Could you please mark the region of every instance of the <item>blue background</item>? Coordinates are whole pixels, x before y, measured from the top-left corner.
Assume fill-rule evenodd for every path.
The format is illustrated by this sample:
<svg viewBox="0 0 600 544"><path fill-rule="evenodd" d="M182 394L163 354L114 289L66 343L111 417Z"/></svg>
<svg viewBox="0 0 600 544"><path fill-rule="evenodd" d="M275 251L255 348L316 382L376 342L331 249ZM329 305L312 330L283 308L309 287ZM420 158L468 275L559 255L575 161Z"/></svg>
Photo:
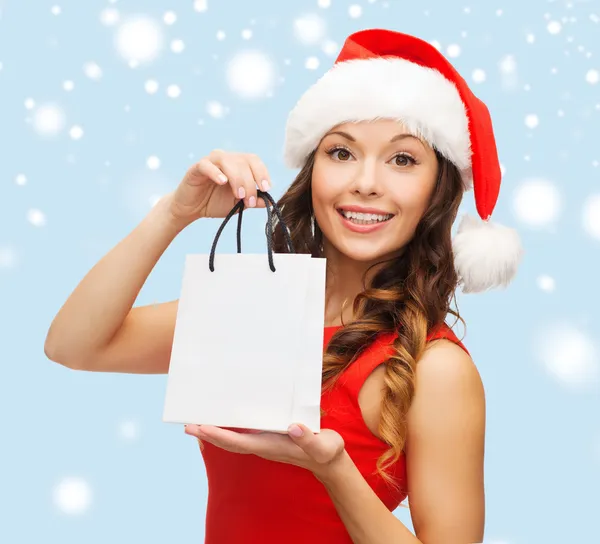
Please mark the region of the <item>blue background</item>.
<svg viewBox="0 0 600 544"><path fill-rule="evenodd" d="M209 1L205 11L196 11L193 1L140 1L10 0L0 2L0 357L2 368L0 383L0 541L8 544L202 541L207 488L204 469L196 442L180 426L161 423L166 377L78 373L46 360L43 351L44 336L55 313L88 269L142 219L154 197L174 188L189 165L216 147L258 153L269 167L278 197L294 177L281 161L285 118L300 94L330 66L347 34L365 27L390 27L439 43L442 51L457 43L461 54L451 59L491 110L505 174L495 220L519 227L527 253L518 277L508 291L459 296L459 307L468 325L466 343L480 369L487 390L488 418L486 461L487 515L486 542L509 544L599 542L600 435L596 309L600 300L596 285L600 260L600 235L584 228L585 203L600 192L600 86L587 71L600 69L600 3L596 1L505 1L496 3L447 0L370 2L333 0L327 9L313 1ZM185 253L207 252L218 223L208 219L192 225L168 249L139 296L139 304L178 298ZM165 43L155 59L132 68L118 51L113 38L126 18L141 15L155 19ZM244 98L227 83L228 61L247 49L265 53L275 69L271 94ZM250 212L245 227L245 251L264 251L264 213ZM54 135L41 135L36 121L46 104L54 104L64 112L65 126ZM325 25L323 35L307 44L295 30L295 20L308 14L319 16ZM85 76L83 66L92 61L103 69L98 81ZM226 107L226 115L216 119L206 111L211 100ZM102 23L101 11L118 9L119 21L113 25ZM223 239L222 251L234 250L233 227ZM143 86L149 78L158 81L159 91L150 95ZM185 50L176 54L168 46L173 39L184 40ZM165 89L173 83L182 89L179 98L169 98ZM83 138L73 140L68 133L74 124L83 128ZM315 71L305 67L306 58L315 56L321 63ZM474 83L472 72L484 69L486 81ZM156 155L161 168L148 169L147 158ZM169 26L162 18L171 9L178 19ZM400 508L396 514L410 526L409 511ZM349 16L353 3L363 8L360 17ZM472 194L466 195L464 211L473 211ZM531 114L539 116L536 128L524 121ZM62 88L65 79L74 82L71 92ZM268 336L268 322L259 327Z"/></svg>

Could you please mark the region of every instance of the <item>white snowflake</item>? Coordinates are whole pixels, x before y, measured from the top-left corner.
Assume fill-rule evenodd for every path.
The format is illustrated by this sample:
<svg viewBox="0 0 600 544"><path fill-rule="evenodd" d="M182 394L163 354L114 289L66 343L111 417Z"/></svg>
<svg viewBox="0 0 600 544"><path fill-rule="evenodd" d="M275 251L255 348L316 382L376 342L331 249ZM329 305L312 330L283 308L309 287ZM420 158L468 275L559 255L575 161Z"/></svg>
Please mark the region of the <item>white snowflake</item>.
<svg viewBox="0 0 600 544"><path fill-rule="evenodd" d="M28 98L24 101L24 105L26 109L31 110L35 107L35 102L32 98Z"/></svg>
<svg viewBox="0 0 600 544"><path fill-rule="evenodd" d="M15 267L17 263L17 257L16 253L13 248L9 247L0 247L0 268L6 269Z"/></svg>
<svg viewBox="0 0 600 544"><path fill-rule="evenodd" d="M167 88L166 92L168 97L171 98L178 98L181 94L181 90L179 86L175 84L170 84Z"/></svg>
<svg viewBox="0 0 600 544"><path fill-rule="evenodd" d="M527 114L525 118L525 124L528 128L532 129L536 128L539 124L539 117L535 114Z"/></svg>
<svg viewBox="0 0 600 544"><path fill-rule="evenodd" d="M241 35L244 40L250 40L253 34L251 29L243 29Z"/></svg>
<svg viewBox="0 0 600 544"><path fill-rule="evenodd" d="M226 36L226 34L224 31L220 30L216 33L217 40L221 41L225 40Z"/></svg>
<svg viewBox="0 0 600 544"><path fill-rule="evenodd" d="M18 174L15 179L15 183L20 186L24 186L27 182L27 177L24 175L26 174Z"/></svg>
<svg viewBox="0 0 600 544"><path fill-rule="evenodd" d="M326 33L326 24L323 18L315 14L310 14L300 17L295 20L293 25L296 38L302 43L306 45L311 45L319 43L322 41Z"/></svg>
<svg viewBox="0 0 600 544"><path fill-rule="evenodd" d="M331 0L318 0L317 5L318 3L318 7L325 9L330 7L331 5Z"/></svg>
<svg viewBox="0 0 600 544"><path fill-rule="evenodd" d="M60 509L63 513L73 515L81 514L88 510L92 501L92 493L89 485L84 479L75 477L68 477L63 480L55 487L53 495L55 505Z"/></svg>
<svg viewBox="0 0 600 544"><path fill-rule="evenodd" d="M591 385L598 378L598 355L597 348L591 337L578 327L571 324L562 322L546 326L539 331L535 340L535 347L539 361L543 364L547 372L560 383L568 387L581 388Z"/></svg>
<svg viewBox="0 0 600 544"><path fill-rule="evenodd" d="M349 6L348 12L350 17L353 18L357 18L361 17L362 13L362 8L361 6L357 4L352 4L354 5Z"/></svg>
<svg viewBox="0 0 600 544"><path fill-rule="evenodd" d="M247 51L239 53L232 58L227 67L227 81L230 88L233 92L244 98L252 99L265 97L273 88L275 80L275 69L272 61L264 53L257 51Z"/></svg>
<svg viewBox="0 0 600 544"><path fill-rule="evenodd" d="M592 84L597 84L600 80L600 73L598 70L594 69L590 69L586 74L585 79L587 83Z"/></svg>
<svg viewBox="0 0 600 544"><path fill-rule="evenodd" d="M54 104L48 104L40 106L34 113L33 124L34 130L39 134L45 136L54 136L61 132L65 124L65 115L61 108Z"/></svg>
<svg viewBox="0 0 600 544"><path fill-rule="evenodd" d="M101 79L103 74L102 70L98 64L94 62L86 62L83 67L84 74L89 78L93 80L97 81Z"/></svg>
<svg viewBox="0 0 600 544"><path fill-rule="evenodd" d="M591 236L599 240L600 240L600 194L596 194L589 197L584 205L582 221L584 230Z"/></svg>
<svg viewBox="0 0 600 544"><path fill-rule="evenodd" d="M74 82L70 80L65 80L63 83L63 89L68 92L72 91L74 88Z"/></svg>
<svg viewBox="0 0 600 544"><path fill-rule="evenodd" d="M171 11L166 11L163 17L163 19L164 23L168 25L173 25L177 20L177 16L175 12Z"/></svg>
<svg viewBox="0 0 600 544"><path fill-rule="evenodd" d="M306 59L305 64L305 68L312 70L315 70L319 68L320 62L318 58L314 56L311 56Z"/></svg>
<svg viewBox="0 0 600 544"><path fill-rule="evenodd" d="M100 12L100 17L101 23L107 26L112 26L118 23L120 19L120 14L118 10L114 8L106 8Z"/></svg>
<svg viewBox="0 0 600 544"><path fill-rule="evenodd" d="M537 278L537 284L540 289L546 292L551 292L555 291L556 285L555 279L548 275L542 275Z"/></svg>
<svg viewBox="0 0 600 544"><path fill-rule="evenodd" d="M78 140L82 138L84 133L83 128L78 125L73 125L69 131L69 133L70 137L74 140Z"/></svg>
<svg viewBox="0 0 600 544"><path fill-rule="evenodd" d="M550 21L547 26L547 29L550 34L555 35L560 33L562 29L562 24L558 21Z"/></svg>
<svg viewBox="0 0 600 544"><path fill-rule="evenodd" d="M162 30L155 20L145 16L139 16L128 20L119 27L116 37L116 48L123 58L128 61L134 61L137 63L146 63L155 59L162 47L163 43L163 39Z"/></svg>
<svg viewBox="0 0 600 544"><path fill-rule="evenodd" d="M548 180L536 178L526 180L517 187L514 196L514 210L516 215L522 222L527 224L532 227L540 228L553 224L557 219L561 211L561 196L556 186Z"/></svg>
<svg viewBox="0 0 600 544"><path fill-rule="evenodd" d="M475 83L481 83L485 82L486 78L486 74L484 70L482 69L475 69L472 73L472 78Z"/></svg>
<svg viewBox="0 0 600 544"><path fill-rule="evenodd" d="M37 227L41 227L46 225L46 216L41 210L37 209L30 209L27 213L27 219L32 225Z"/></svg>
<svg viewBox="0 0 600 544"><path fill-rule="evenodd" d="M499 66L501 73L506 74L511 74L516 72L517 66L516 59L511 55L506 55L499 61Z"/></svg>
<svg viewBox="0 0 600 544"><path fill-rule="evenodd" d="M149 156L146 162L148 168L152 170L157 170L160 166L161 162L159 158L156 156Z"/></svg>
<svg viewBox="0 0 600 544"><path fill-rule="evenodd" d="M180 53L184 51L185 47L185 46L184 42L180 39L176 39L172 41L170 46L171 50L175 53Z"/></svg>
<svg viewBox="0 0 600 544"><path fill-rule="evenodd" d="M325 40L322 45L322 50L326 55L330 56L334 56L338 53L339 49L338 45L335 41L331 40Z"/></svg>
<svg viewBox="0 0 600 544"><path fill-rule="evenodd" d="M120 423L119 428L119 433L120 437L124 439L129 441L133 441L139 438L140 430L139 425L136 421L132 420L125 420ZM157 197L159 201L161 197ZM155 202L153 205L157 204Z"/></svg>
<svg viewBox="0 0 600 544"><path fill-rule="evenodd" d="M208 9L208 5L207 0L195 0L194 3L194 7L195 11L200 12L204 12Z"/></svg>
<svg viewBox="0 0 600 544"><path fill-rule="evenodd" d="M450 44L447 48L446 52L447 52L448 57L453 58L459 57L461 53L461 49L460 45L456 44Z"/></svg>
<svg viewBox="0 0 600 544"><path fill-rule="evenodd" d="M214 118L221 118L226 115L228 111L220 102L216 101L209 101L207 104L206 110L209 115Z"/></svg>
<svg viewBox="0 0 600 544"><path fill-rule="evenodd" d="M154 94L158 91L159 85L157 81L152 79L148 79L145 83L144 87L147 93L150 94Z"/></svg>

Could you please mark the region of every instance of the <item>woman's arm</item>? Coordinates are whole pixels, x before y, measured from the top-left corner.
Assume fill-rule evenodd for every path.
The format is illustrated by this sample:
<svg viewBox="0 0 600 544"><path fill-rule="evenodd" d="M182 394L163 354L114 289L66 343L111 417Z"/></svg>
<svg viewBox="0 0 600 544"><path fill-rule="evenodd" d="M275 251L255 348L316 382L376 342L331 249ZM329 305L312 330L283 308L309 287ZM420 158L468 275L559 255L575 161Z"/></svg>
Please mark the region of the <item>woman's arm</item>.
<svg viewBox="0 0 600 544"><path fill-rule="evenodd" d="M69 368L84 370L139 371L167 372L177 305L175 301L154 307L148 306L132 310L136 297L162 254L183 227L177 224L168 211L166 199L161 199L135 229L100 260L87 274L66 301L54 319L47 334L44 349L48 358Z"/></svg>
<svg viewBox="0 0 600 544"><path fill-rule="evenodd" d="M471 359L461 348L445 339L432 344L418 363L416 374L416 391L408 416L408 430L406 456L408 474L410 509L416 536L385 507L362 476L348 455L344 454L322 474L317 475L326 488L339 514L355 544L469 544L483 541L484 523L484 500L483 467L485 427L485 401L483 388L479 374Z"/></svg>

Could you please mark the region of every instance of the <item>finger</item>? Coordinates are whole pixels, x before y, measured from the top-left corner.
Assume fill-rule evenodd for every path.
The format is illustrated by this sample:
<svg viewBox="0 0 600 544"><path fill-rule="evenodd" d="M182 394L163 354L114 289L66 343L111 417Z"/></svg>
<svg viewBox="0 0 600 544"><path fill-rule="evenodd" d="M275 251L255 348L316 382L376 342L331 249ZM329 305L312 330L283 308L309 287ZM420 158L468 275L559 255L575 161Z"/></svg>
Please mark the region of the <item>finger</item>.
<svg viewBox="0 0 600 544"><path fill-rule="evenodd" d="M205 425L200 426L196 425L188 425L185 432L194 436L199 439L231 452L242 453L252 453L252 444L243 438L247 437L246 433L240 433L223 428Z"/></svg>
<svg viewBox="0 0 600 544"><path fill-rule="evenodd" d="M339 435L326 430L318 434L313 433L309 428L302 424L293 424L288 428L288 433L293 442L301 448L310 458L314 459L317 463L324 464L331 462L343 449L343 441Z"/></svg>
<svg viewBox="0 0 600 544"><path fill-rule="evenodd" d="M234 197L239 200L243 200L246 207L256 207L256 187L249 168L246 164L241 161L235 160L230 157L226 157L221 162L217 162L218 165L228 178Z"/></svg>
<svg viewBox="0 0 600 544"><path fill-rule="evenodd" d="M244 158L238 162L238 168L244 189L244 201L246 206L253 208L257 206L257 184L249 164L245 158Z"/></svg>
<svg viewBox="0 0 600 544"><path fill-rule="evenodd" d="M316 435L308 428L304 425L299 423L290 425L288 429L288 433L293 440L297 443L307 444Z"/></svg>
<svg viewBox="0 0 600 544"><path fill-rule="evenodd" d="M272 185L269 173L265 165L262 161L257 155L253 154L247 154L246 157L256 183L264 192L269 191Z"/></svg>
<svg viewBox="0 0 600 544"><path fill-rule="evenodd" d="M238 453L249 454L254 454L268 458L283 460L297 458L300 452L302 456L306 456L303 452L299 451L297 446L284 434L266 432L258 433L240 433L223 429L224 428L203 425L199 427L198 431L204 440L224 449Z"/></svg>
<svg viewBox="0 0 600 544"><path fill-rule="evenodd" d="M200 174L205 176L214 182L220 185L227 183L228 179L227 177L221 169L207 158L202 158L195 166L196 172ZM198 177L192 177L192 183Z"/></svg>

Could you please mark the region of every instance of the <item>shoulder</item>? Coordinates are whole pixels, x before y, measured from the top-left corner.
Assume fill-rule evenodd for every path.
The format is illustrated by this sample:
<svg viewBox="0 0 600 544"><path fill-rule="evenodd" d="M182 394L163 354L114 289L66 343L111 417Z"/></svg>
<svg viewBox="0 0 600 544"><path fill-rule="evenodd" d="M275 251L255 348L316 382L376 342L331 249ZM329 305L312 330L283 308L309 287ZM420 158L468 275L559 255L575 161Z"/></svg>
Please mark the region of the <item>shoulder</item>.
<svg viewBox="0 0 600 544"><path fill-rule="evenodd" d="M459 393L463 394L468 393L475 396L483 394L483 384L477 366L467 351L459 344L452 340L442 338L430 342L416 365L415 376L415 384L416 390L415 395L420 394L429 398L431 394L436 398L445 398L449 396L453 397Z"/></svg>
<svg viewBox="0 0 600 544"><path fill-rule="evenodd" d="M449 340L443 339L431 342L416 365L415 376L415 393L408 414L408 426L409 436L418 430L435 429L440 426L450 429L452 423L460 427L470 424L474 428L479 427L483 424L485 409L485 392L480 374L470 355L457 344Z"/></svg>
<svg viewBox="0 0 600 544"><path fill-rule="evenodd" d="M459 384L475 386L481 383L480 375L474 361L468 352L463 348L461 344L452 338L440 337L429 342L423 354L416 365L416 378L432 387L439 387L452 388Z"/></svg>

